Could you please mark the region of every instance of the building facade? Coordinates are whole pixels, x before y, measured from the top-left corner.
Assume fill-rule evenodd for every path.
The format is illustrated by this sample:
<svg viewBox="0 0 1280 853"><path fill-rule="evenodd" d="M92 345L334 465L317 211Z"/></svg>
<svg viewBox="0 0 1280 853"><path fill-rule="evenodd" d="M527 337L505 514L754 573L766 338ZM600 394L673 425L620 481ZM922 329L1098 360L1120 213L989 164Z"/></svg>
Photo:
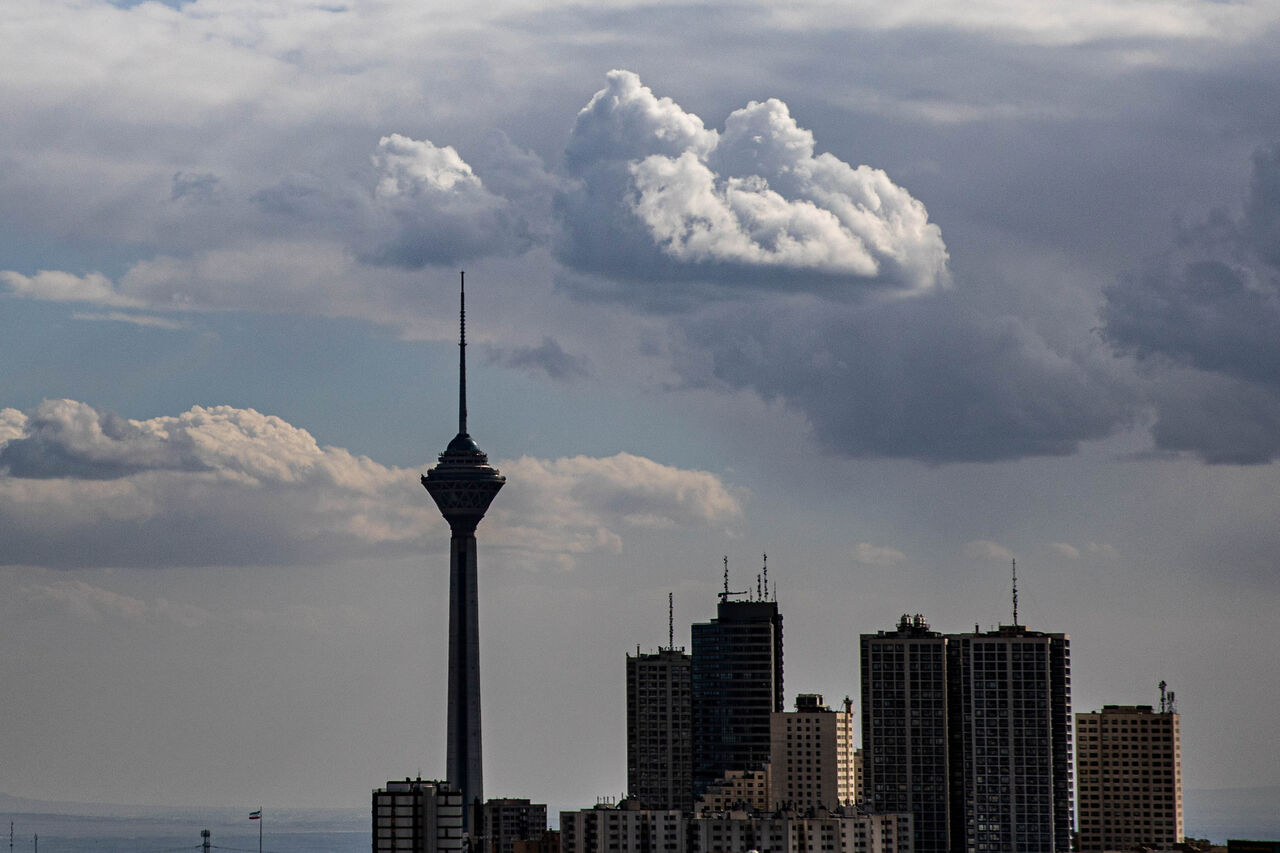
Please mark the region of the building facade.
<svg viewBox="0 0 1280 853"><path fill-rule="evenodd" d="M628 797L638 800L650 808L691 810L693 803L692 657L679 650L667 648L651 654L628 655L626 665L627 697L627 753Z"/></svg>
<svg viewBox="0 0 1280 853"><path fill-rule="evenodd" d="M463 848L463 802L461 793L442 782L407 778L403 781L389 781L385 788L372 791L372 853L460 853Z"/></svg>
<svg viewBox="0 0 1280 853"><path fill-rule="evenodd" d="M617 804L601 803L592 808L575 811L561 811L560 818L561 853L687 853L687 829L683 813L678 810L647 810L638 800L626 799Z"/></svg>
<svg viewBox="0 0 1280 853"><path fill-rule="evenodd" d="M968 853L1054 853L1071 850L1074 795L1069 637L1036 632L1016 624L983 633L945 635L931 631L922 617L903 617L895 631L861 636L864 772L864 800L869 810L910 812L914 817L916 850L926 853L961 851Z"/></svg>
<svg viewBox="0 0 1280 853"><path fill-rule="evenodd" d="M708 811L716 812L738 810L758 811L762 812L771 808L772 787L770 780L770 767L767 763L762 769L750 770L730 770L706 788L694 805L694 814L701 814Z"/></svg>
<svg viewBox="0 0 1280 853"><path fill-rule="evenodd" d="M694 762L693 789L695 798L727 771L758 769L770 760L771 713L783 710L782 621L776 601L731 599L726 587L713 620L692 625L692 685Z"/></svg>
<svg viewBox="0 0 1280 853"><path fill-rule="evenodd" d="M1025 853L1050 853L1071 851L1074 794L1069 639L1063 634L1048 634L1013 625L982 633L949 635L948 644L952 738L959 740L951 762L953 791L961 795L952 825L964 831L954 849L982 853L1016 850Z"/></svg>
<svg viewBox="0 0 1280 853"><path fill-rule="evenodd" d="M493 853L514 853L514 842L540 838L547 828L547 808L545 804L536 804L527 799L489 799L482 807L478 830L482 843L473 843L472 848Z"/></svg>
<svg viewBox="0 0 1280 853"><path fill-rule="evenodd" d="M856 802L851 700L847 698L841 710L833 710L824 704L820 694L800 694L796 700L796 711L776 712L771 716L771 757L770 761L771 793L771 809L788 808L802 810L819 807L836 809Z"/></svg>
<svg viewBox="0 0 1280 853"><path fill-rule="evenodd" d="M861 635L860 642L863 762L863 802L870 811L913 815L914 849L919 853L948 853L952 839L952 808L948 785L951 755L948 716L947 637L931 630L922 616L903 616L895 630Z"/></svg>
<svg viewBox="0 0 1280 853"><path fill-rule="evenodd" d="M843 808L832 811L817 809L803 811L787 810L754 814L741 811L704 815L691 819L692 837L690 845L692 853L745 853L752 850L761 853L909 853L912 849L911 816L904 814L868 814L853 808Z"/></svg>
<svg viewBox="0 0 1280 853"><path fill-rule="evenodd" d="M1184 841L1179 715L1174 711L1155 712L1151 706L1107 705L1100 711L1076 715L1079 850L1094 851L1130 849L1142 845L1164 849Z"/></svg>

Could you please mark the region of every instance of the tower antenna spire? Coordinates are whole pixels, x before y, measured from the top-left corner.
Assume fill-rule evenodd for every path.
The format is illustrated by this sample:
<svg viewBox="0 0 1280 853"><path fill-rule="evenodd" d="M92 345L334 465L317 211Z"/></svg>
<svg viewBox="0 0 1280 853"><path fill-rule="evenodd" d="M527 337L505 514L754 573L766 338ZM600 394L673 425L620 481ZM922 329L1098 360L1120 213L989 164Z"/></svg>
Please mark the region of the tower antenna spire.
<svg viewBox="0 0 1280 853"><path fill-rule="evenodd" d="M673 609L673 593L669 591L668 598L668 650L674 650L674 632Z"/></svg>
<svg viewBox="0 0 1280 853"><path fill-rule="evenodd" d="M722 594L726 599L729 594L728 577L728 560L727 555L723 555L723 592Z"/></svg>
<svg viewBox="0 0 1280 853"><path fill-rule="evenodd" d="M465 342L465 271L460 271L460 300L459 385L459 434L467 435L466 377Z"/></svg>
<svg viewBox="0 0 1280 853"><path fill-rule="evenodd" d="M764 585L764 596L766 600L768 597L768 582L767 559L767 553L762 553L762 561L763 563L762 570Z"/></svg>
<svg viewBox="0 0 1280 853"><path fill-rule="evenodd" d="M1011 560L1012 566L1012 610L1013 624L1016 628L1018 624L1018 596L1016 566L1016 557Z"/></svg>

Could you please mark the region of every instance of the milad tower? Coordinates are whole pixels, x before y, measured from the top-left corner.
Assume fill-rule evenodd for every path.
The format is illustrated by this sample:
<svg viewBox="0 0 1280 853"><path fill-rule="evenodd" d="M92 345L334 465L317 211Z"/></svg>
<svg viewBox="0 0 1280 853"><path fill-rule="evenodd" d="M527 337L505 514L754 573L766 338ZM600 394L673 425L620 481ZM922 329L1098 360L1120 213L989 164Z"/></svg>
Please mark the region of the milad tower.
<svg viewBox="0 0 1280 853"><path fill-rule="evenodd" d="M451 528L450 563L448 700L447 721L447 782L462 793L464 808L464 832L473 831L472 807L483 798L476 541L475 529L506 479L492 466L467 431L465 339L465 278L463 273L460 285L459 430L433 467L420 479Z"/></svg>

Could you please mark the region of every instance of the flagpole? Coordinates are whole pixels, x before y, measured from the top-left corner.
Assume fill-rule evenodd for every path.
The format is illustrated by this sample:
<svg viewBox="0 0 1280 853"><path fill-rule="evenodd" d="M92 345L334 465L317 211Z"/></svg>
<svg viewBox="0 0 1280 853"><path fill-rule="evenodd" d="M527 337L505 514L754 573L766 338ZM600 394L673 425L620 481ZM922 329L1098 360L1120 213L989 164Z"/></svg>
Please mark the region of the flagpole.
<svg viewBox="0 0 1280 853"><path fill-rule="evenodd" d="M261 818L261 807L259 810L259 821L258 819L259 827L259 849L258 853L262 853L263 826L263 822Z"/></svg>

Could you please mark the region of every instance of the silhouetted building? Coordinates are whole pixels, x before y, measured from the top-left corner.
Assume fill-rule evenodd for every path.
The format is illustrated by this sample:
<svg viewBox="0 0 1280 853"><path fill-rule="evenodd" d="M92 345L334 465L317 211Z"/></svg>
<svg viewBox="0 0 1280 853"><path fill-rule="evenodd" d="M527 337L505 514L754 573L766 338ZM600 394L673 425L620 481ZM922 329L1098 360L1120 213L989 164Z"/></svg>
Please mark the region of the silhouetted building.
<svg viewBox="0 0 1280 853"><path fill-rule="evenodd" d="M428 781L418 779L388 782L385 788L372 791L372 853L452 853L463 850L463 812L462 795L442 781Z"/></svg>
<svg viewBox="0 0 1280 853"><path fill-rule="evenodd" d="M952 736L959 738L958 760L952 761L953 783L963 791L963 844L954 845L956 850L1049 853L1071 850L1074 793L1069 638L1064 634L1041 633L1015 624L984 633L950 635L948 648L955 699L951 711L954 723Z"/></svg>
<svg viewBox="0 0 1280 853"><path fill-rule="evenodd" d="M1155 712L1151 706L1105 705L1101 711L1076 714L1079 850L1084 851L1125 850L1141 846L1165 849L1184 840L1183 807L1181 777L1179 715L1174 711Z"/></svg>
<svg viewBox="0 0 1280 853"><path fill-rule="evenodd" d="M770 760L770 714L783 710L782 619L775 600L732 600L726 584L713 621L692 625L692 683L695 799L727 770L759 769Z"/></svg>
<svg viewBox="0 0 1280 853"><path fill-rule="evenodd" d="M483 849L493 853L514 853L514 843L538 838L547 830L547 808L545 804L535 804L526 799L489 799L482 807L479 832L484 842Z"/></svg>
<svg viewBox="0 0 1280 853"><path fill-rule="evenodd" d="M433 467L420 479L451 528L450 567L447 738L447 775L449 783L461 792L465 803L464 826L471 830L471 811L483 798L476 541L475 530L505 480L467 433L465 338L465 291L460 295L459 401L459 431Z"/></svg>
<svg viewBox="0 0 1280 853"><path fill-rule="evenodd" d="M915 851L919 853L945 853L950 849L952 809L948 785L950 753L948 719L947 637L930 630L922 616L903 616L895 631L861 635L860 643L863 763L863 802L870 811L912 814Z"/></svg>
<svg viewBox="0 0 1280 853"><path fill-rule="evenodd" d="M915 820L916 850L927 853L943 851L1045 853L1070 850L1073 798L1069 641L1066 635L1030 631L1022 626L1007 626L985 633L943 635L932 631L922 617L903 617L896 631L861 636L863 716L864 802L876 811L909 810Z"/></svg>
<svg viewBox="0 0 1280 853"><path fill-rule="evenodd" d="M776 712L771 717L771 758L769 771L771 782L771 808L790 808L800 810L821 807L831 809L855 804L852 722L851 700L847 699L839 711L826 707L820 694L799 694L796 700L796 711Z"/></svg>
<svg viewBox="0 0 1280 853"><path fill-rule="evenodd" d="M628 655L626 663L627 697L627 751L628 795L654 810L678 809L690 811L693 801L693 740L691 670L691 657L680 650L665 648L655 653Z"/></svg>

